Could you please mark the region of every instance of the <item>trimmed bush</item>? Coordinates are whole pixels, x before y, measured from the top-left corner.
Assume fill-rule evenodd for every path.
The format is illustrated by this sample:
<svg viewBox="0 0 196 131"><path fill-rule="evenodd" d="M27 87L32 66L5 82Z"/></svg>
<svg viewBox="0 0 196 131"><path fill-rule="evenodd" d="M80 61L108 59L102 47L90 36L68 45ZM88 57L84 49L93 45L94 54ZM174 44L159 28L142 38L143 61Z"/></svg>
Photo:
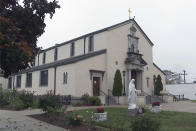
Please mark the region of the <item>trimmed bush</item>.
<svg viewBox="0 0 196 131"><path fill-rule="evenodd" d="M101 105L101 101L99 97L95 96L91 96L90 98L89 96L89 104L94 105L92 106L97 106Z"/></svg>
<svg viewBox="0 0 196 131"><path fill-rule="evenodd" d="M81 98L84 102L84 106L85 105L89 104L89 97L90 97L88 93L84 93L86 94L83 94Z"/></svg>
<svg viewBox="0 0 196 131"><path fill-rule="evenodd" d="M135 131L158 131L160 126L160 121L157 119L155 119L149 116L145 115L141 116L140 116L136 118L135 119L132 124L132 130Z"/></svg>
<svg viewBox="0 0 196 131"><path fill-rule="evenodd" d="M122 96L122 91L123 87L121 74L119 69L117 70L116 71L114 79L113 89L112 92L113 96Z"/></svg>
<svg viewBox="0 0 196 131"><path fill-rule="evenodd" d="M60 100L59 96L54 95L50 94L46 94L48 95L44 95L39 98L40 107L42 110L47 112L47 109L52 108L60 108L63 106L61 105L60 104Z"/></svg>

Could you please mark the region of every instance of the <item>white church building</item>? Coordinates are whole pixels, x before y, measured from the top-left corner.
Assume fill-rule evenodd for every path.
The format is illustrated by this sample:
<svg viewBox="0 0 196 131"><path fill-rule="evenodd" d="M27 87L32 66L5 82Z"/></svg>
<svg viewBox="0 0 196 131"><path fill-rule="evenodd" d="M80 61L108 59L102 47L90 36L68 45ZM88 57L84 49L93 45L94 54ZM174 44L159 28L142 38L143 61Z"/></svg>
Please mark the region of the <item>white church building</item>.
<svg viewBox="0 0 196 131"><path fill-rule="evenodd" d="M164 89L165 89L165 75L162 71L153 61L153 43L144 32L134 19L130 19L125 21L97 31L89 33L60 44L57 44L49 48L43 50L35 57L35 65L31 68L10 76L7 81L1 82L1 86L4 88L32 91L39 95L44 94L50 91L54 92L55 94L68 95L79 97L86 93L87 93L91 96L100 96L104 91L107 95L108 89L112 91L115 73L118 68L121 72L123 84L123 93L127 95L128 88L128 84L133 77L136 81L136 89L144 93L153 95L154 91L154 83L157 76L161 75Z"/></svg>

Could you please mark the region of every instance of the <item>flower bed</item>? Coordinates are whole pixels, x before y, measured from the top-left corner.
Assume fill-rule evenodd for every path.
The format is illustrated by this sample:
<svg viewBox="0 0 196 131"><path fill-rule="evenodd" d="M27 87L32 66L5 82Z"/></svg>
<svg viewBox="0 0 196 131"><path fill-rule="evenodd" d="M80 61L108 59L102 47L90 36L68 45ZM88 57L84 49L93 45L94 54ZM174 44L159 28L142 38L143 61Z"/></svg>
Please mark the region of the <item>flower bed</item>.
<svg viewBox="0 0 196 131"><path fill-rule="evenodd" d="M95 113L93 113L92 120L98 122L99 121L103 121L107 120L107 112L104 112L104 108L97 108L96 110L98 111Z"/></svg>
<svg viewBox="0 0 196 131"><path fill-rule="evenodd" d="M158 102L153 102L152 105L151 112L153 112L158 113L162 111L162 109L160 103L161 102L156 101Z"/></svg>

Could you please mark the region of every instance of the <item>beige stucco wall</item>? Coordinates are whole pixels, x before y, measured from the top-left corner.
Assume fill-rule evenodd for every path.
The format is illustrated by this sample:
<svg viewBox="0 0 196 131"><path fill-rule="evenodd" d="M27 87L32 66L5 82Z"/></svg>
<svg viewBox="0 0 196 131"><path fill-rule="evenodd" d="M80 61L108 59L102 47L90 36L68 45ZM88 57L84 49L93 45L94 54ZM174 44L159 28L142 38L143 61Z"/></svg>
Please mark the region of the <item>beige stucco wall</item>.
<svg viewBox="0 0 196 131"><path fill-rule="evenodd" d="M75 64L71 64L69 65L68 65L57 67L56 74L56 94L65 95L70 95L70 94L74 96L75 96L75 91L76 75ZM67 84L65 84L64 85L63 80L64 75L63 77L64 72L66 73L67 71L68 75Z"/></svg>
<svg viewBox="0 0 196 131"><path fill-rule="evenodd" d="M95 57L90 58L79 62L74 66L76 66L75 71L76 71L75 74L76 75L75 88L76 96L80 96L86 93L90 94L88 95L93 95L92 84L92 80L90 78L90 74L89 70L93 70L106 71L106 64L105 66L106 60L106 54L102 54ZM105 93L107 92L106 81L107 72L105 72L103 79L102 81L102 75L97 73L94 74L94 76L100 77L100 90L104 91Z"/></svg>

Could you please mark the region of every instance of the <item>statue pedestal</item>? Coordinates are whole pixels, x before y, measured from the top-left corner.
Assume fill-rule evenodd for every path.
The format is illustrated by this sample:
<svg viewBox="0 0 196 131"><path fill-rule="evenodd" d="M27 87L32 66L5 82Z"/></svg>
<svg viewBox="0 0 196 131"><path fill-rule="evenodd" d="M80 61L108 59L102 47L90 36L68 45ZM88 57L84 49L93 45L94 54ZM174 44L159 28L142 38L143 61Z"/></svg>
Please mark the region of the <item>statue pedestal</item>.
<svg viewBox="0 0 196 131"><path fill-rule="evenodd" d="M134 117L138 115L137 114L138 108L134 108L136 109L128 109L126 115L130 117Z"/></svg>

